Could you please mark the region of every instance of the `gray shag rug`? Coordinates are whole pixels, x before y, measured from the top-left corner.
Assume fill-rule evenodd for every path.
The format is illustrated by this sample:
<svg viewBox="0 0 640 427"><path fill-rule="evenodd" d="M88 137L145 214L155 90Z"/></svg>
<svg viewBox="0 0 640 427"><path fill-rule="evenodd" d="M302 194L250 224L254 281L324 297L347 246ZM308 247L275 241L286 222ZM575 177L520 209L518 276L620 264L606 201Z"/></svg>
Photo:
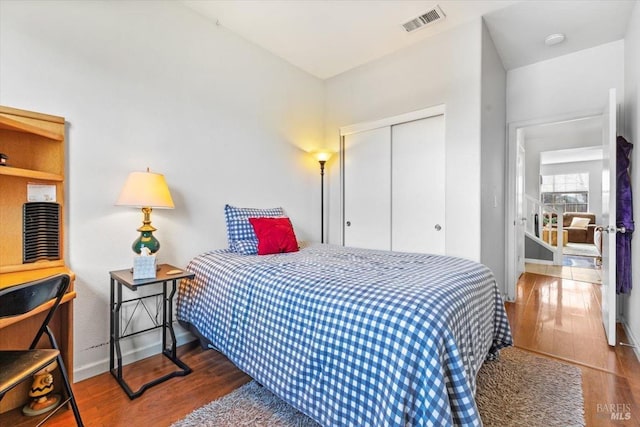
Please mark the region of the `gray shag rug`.
<svg viewBox="0 0 640 427"><path fill-rule="evenodd" d="M584 409L581 371L577 367L550 359L537 356L525 351L514 348L501 350L500 360L485 362L478 375L476 400L484 425L501 427L516 426L538 427L571 426L584 426ZM252 381L233 392L198 409L183 419L173 424L172 427L219 427L242 426L304 427L319 426L315 422L278 398L266 389Z"/></svg>

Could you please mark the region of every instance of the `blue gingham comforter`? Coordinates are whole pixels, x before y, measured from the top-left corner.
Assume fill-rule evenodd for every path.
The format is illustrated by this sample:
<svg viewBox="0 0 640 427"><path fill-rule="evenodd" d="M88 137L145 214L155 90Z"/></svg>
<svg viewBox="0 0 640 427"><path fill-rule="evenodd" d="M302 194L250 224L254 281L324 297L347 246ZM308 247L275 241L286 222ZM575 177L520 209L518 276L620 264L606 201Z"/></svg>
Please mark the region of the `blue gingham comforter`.
<svg viewBox="0 0 640 427"><path fill-rule="evenodd" d="M328 245L312 245L295 253L262 256L237 254L224 250L208 252L193 259L188 266L196 278L181 282L177 306L179 321L206 339L240 368L284 400L325 426L408 426L482 425L474 399L477 372L486 358L496 355L499 349L513 343L502 299L490 270L481 264L458 258L420 254L365 250Z"/></svg>

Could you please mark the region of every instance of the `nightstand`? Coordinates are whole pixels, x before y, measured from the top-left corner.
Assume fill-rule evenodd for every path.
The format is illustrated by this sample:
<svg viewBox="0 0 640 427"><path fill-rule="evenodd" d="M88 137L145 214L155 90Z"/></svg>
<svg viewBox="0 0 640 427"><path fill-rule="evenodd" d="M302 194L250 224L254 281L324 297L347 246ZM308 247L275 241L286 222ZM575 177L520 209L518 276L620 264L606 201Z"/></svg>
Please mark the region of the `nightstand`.
<svg viewBox="0 0 640 427"><path fill-rule="evenodd" d="M193 371L176 356L176 339L173 327L173 299L178 281L182 279L190 279L194 277L193 273L178 268L168 264L160 264L155 278L134 280L131 269L119 270L110 272L110 283L111 287L110 302L110 371L131 400L140 396L149 388L177 376L185 376ZM162 354L174 363L180 370L174 371L142 385L137 391L133 391L124 379L122 371L122 357L120 340L158 328L162 328ZM126 303L142 304L154 326L138 331L126 331L131 319L128 319L123 330L121 308ZM138 288L162 284L162 292L126 300L122 300L122 286L136 292ZM154 319L144 302L145 300L162 297L162 322L157 320L159 314L157 311ZM172 270L181 270L176 274L166 274ZM156 311L160 310L156 304ZM135 308L131 316L136 312Z"/></svg>

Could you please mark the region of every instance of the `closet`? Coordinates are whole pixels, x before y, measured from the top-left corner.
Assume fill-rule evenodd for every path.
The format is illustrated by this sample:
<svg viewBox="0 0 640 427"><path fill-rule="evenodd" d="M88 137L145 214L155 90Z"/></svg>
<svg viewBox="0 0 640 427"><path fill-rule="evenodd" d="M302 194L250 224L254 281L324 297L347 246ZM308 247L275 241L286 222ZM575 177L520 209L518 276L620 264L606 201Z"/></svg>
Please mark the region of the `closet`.
<svg viewBox="0 0 640 427"><path fill-rule="evenodd" d="M445 254L445 166L444 105L372 122L357 124L341 128L342 205L343 225L343 244L347 246L376 249L441 254Z"/></svg>

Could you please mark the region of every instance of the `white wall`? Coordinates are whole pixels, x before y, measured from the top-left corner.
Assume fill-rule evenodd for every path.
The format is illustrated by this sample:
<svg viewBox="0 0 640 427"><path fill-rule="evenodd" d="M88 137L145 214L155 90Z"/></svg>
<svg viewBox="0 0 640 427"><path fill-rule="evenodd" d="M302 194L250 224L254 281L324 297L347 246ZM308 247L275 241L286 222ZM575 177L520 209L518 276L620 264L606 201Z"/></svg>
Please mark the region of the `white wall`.
<svg viewBox="0 0 640 427"><path fill-rule="evenodd" d="M602 130L595 129L590 125L585 125L585 129L577 129L573 132L564 131L539 137L532 137L527 135L527 128L524 133L525 159L525 190L527 195L539 199L539 177L541 173L541 167L540 160L542 152L578 148L602 146ZM598 222L602 210L601 199L601 162L596 162L600 170L591 170L595 163L589 166L590 178L590 211L596 214ZM574 164L590 163L588 162L571 162L566 168L553 166L554 174L582 172L578 167L577 171Z"/></svg>
<svg viewBox="0 0 640 427"><path fill-rule="evenodd" d="M480 108L481 20L479 19L332 78L326 81L325 133L327 144L337 151L339 147L339 127L389 117L440 104L446 104L445 122L446 154L446 253L480 261ZM329 242L341 244L341 227L339 175L339 162L332 159L329 169Z"/></svg>
<svg viewBox="0 0 640 427"><path fill-rule="evenodd" d="M109 271L128 267L132 264L130 247L142 218L137 210L113 206L129 171L151 169L165 174L176 205L175 210L154 211L152 219L162 246L158 260L182 266L201 251L226 246L223 210L224 203L261 207L283 206L291 217L300 238L319 240L319 192L317 163L302 150L320 148L323 141L324 83L205 19L176 2L156 1L61 1L24 2L2 1L0 5L0 104L62 116L68 121L67 142L68 262L77 275L75 311L75 364L77 380L107 370ZM134 340L137 350L156 343L157 335Z"/></svg>
<svg viewBox="0 0 640 427"><path fill-rule="evenodd" d="M507 71L507 123L513 123L537 119L552 118L569 114L585 112L602 111L606 105L609 89L615 87L620 95L624 93L624 41L620 40L552 59Z"/></svg>
<svg viewBox="0 0 640 427"><path fill-rule="evenodd" d="M482 27L481 102L482 100L481 120L481 262L491 268L500 286L504 287L505 265L505 192L505 158L506 114L506 73L486 25L483 23Z"/></svg>
<svg viewBox="0 0 640 427"><path fill-rule="evenodd" d="M640 213L640 5L636 4L627 27L627 33L625 39L625 64L624 68L625 82L624 113L624 125L622 133L628 141L634 143L634 149L632 153L631 171L633 194L634 216L637 230L640 223L639 217ZM637 261L640 256L640 232L635 230L632 242L632 282L634 288L629 296L623 298L623 310L628 332L637 346L640 345L640 265ZM640 359L640 349L636 348L636 353Z"/></svg>
<svg viewBox="0 0 640 427"><path fill-rule="evenodd" d="M576 148L602 146L602 131L586 132L582 132L574 134L563 134L559 137L554 136L544 137L528 137L525 130L524 146L525 144L525 190L527 194L539 200L539 182L541 153L543 152ZM601 212L601 205L597 211Z"/></svg>
<svg viewBox="0 0 640 427"><path fill-rule="evenodd" d="M574 162L539 165L540 175L553 175L577 173L588 173L589 177L589 212L596 214L596 223L601 224L600 219L602 211L602 161L594 160L596 161L580 161Z"/></svg>

